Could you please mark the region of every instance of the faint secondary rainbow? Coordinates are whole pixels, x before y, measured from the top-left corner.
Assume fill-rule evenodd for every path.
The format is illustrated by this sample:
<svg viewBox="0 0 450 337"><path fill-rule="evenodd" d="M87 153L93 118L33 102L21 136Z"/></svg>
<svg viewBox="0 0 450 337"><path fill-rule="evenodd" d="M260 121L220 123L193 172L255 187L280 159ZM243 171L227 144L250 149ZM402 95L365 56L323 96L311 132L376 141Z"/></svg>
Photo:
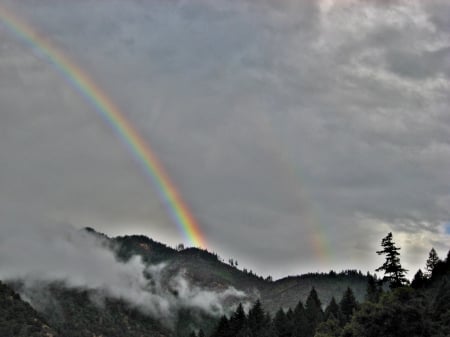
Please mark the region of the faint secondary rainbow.
<svg viewBox="0 0 450 337"><path fill-rule="evenodd" d="M100 116L113 130L130 151L141 166L146 175L157 189L159 196L172 219L191 245L206 248L205 240L198 223L187 205L183 200L178 190L171 180L167 172L149 145L143 138L132 124L107 95L94 82L85 72L28 24L20 19L8 9L0 5L0 21L16 36L29 46L37 50L45 56L55 69L91 104Z"/></svg>

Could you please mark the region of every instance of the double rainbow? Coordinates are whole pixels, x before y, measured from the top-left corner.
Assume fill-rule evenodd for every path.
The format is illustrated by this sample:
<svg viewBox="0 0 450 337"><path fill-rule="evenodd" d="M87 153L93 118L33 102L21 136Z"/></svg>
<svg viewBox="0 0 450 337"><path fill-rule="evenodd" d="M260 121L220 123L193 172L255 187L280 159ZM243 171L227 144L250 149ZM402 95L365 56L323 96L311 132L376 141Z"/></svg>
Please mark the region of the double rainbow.
<svg viewBox="0 0 450 337"><path fill-rule="evenodd" d="M40 52L59 73L91 104L102 119L106 122L125 145L133 156L141 165L146 176L156 188L160 199L166 208L171 219L178 227L190 244L199 247L206 247L204 236L192 212L182 198L179 191L173 183L165 169L150 146L139 133L125 115L84 71L29 25L21 20L8 9L0 5L0 22L24 43Z"/></svg>

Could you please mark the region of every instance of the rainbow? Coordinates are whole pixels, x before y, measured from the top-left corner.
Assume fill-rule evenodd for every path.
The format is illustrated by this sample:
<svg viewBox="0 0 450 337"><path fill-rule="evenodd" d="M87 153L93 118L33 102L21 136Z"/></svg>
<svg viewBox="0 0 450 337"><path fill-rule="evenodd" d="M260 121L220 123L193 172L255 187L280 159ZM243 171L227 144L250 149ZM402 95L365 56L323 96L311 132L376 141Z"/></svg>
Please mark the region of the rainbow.
<svg viewBox="0 0 450 337"><path fill-rule="evenodd" d="M125 145L142 168L146 176L156 188L160 199L166 208L171 219L178 227L190 244L202 248L206 247L204 236L192 212L182 198L180 193L170 178L167 172L148 143L144 139L124 114L95 82L78 66L29 25L20 19L4 6L0 5L0 23L4 24L6 28L27 45L38 50L49 62L71 85L77 91L92 105L101 118L106 122Z"/></svg>

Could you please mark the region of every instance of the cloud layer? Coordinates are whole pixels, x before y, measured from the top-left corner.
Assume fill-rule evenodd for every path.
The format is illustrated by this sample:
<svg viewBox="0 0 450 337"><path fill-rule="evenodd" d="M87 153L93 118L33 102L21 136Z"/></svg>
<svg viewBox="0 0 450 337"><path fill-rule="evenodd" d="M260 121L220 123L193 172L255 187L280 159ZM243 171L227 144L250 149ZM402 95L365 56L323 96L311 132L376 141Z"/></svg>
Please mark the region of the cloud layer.
<svg viewBox="0 0 450 337"><path fill-rule="evenodd" d="M446 0L250 1L117 1L5 1L1 1L39 29L86 70L108 92L150 142L200 220L212 248L261 271L270 270L274 275L320 269L347 267L375 268L375 247L388 230L393 230L408 256L406 262L412 270L422 263L433 244L442 254L447 249L444 225L450 219L450 116L448 112L450 81L450 6ZM171 243L181 240L154 193L115 136L43 59L0 27L0 97L2 104L0 127L1 190L0 199L1 223L64 221L97 227L110 232L141 231Z"/></svg>

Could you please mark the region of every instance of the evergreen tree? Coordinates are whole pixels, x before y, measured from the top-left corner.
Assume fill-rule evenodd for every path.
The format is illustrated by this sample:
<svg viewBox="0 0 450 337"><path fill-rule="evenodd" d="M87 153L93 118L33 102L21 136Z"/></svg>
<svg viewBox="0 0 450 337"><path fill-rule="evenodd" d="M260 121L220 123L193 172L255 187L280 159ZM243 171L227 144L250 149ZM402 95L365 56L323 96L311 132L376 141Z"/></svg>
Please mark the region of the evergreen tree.
<svg viewBox="0 0 450 337"><path fill-rule="evenodd" d="M415 289L422 289L425 285L427 280L426 279L426 278L420 268L415 275L413 280L411 284L411 287Z"/></svg>
<svg viewBox="0 0 450 337"><path fill-rule="evenodd" d="M290 308L289 308L286 313L287 322L288 326L288 328L292 333L294 321L294 315L295 315L294 311Z"/></svg>
<svg viewBox="0 0 450 337"><path fill-rule="evenodd" d="M240 302L236 310L231 317L229 321L229 327L231 335L235 336L236 335L243 329L247 322L247 318L242 305Z"/></svg>
<svg viewBox="0 0 450 337"><path fill-rule="evenodd" d="M422 298L416 296L416 292L412 289L408 287L401 287L384 294L378 303L367 302L363 304L359 310L355 312L350 323L345 326L341 335L343 337L430 337L429 330L429 325L424 314L426 306ZM433 335L433 337L443 337L449 335Z"/></svg>
<svg viewBox="0 0 450 337"><path fill-rule="evenodd" d="M327 321L320 323L314 336L315 337L340 337L342 332L342 328L340 327L339 322L334 316L335 315L331 315Z"/></svg>
<svg viewBox="0 0 450 337"><path fill-rule="evenodd" d="M299 301L293 312L291 323L292 337L304 337L306 336L308 327L307 326L307 321L304 307L302 302L300 301Z"/></svg>
<svg viewBox="0 0 450 337"><path fill-rule="evenodd" d="M196 333L194 332L196 331L192 331L189 335L189 337L197 337Z"/></svg>
<svg viewBox="0 0 450 337"><path fill-rule="evenodd" d="M220 318L220 319L215 331L212 335L212 337L231 337L230 333L229 322L228 318L224 315Z"/></svg>
<svg viewBox="0 0 450 337"><path fill-rule="evenodd" d="M426 276L429 278L431 278L433 271L436 266L440 261L439 257L438 257L437 253L434 248L432 248L429 253L429 256L426 262Z"/></svg>
<svg viewBox="0 0 450 337"><path fill-rule="evenodd" d="M344 293L341 301L339 305L341 314L341 322L342 326L343 326L350 321L354 311L358 308L358 304L355 298L352 290L348 287L346 291Z"/></svg>
<svg viewBox="0 0 450 337"><path fill-rule="evenodd" d="M408 281L405 276L407 270L403 268L400 263L399 252L400 248L396 247L393 238L391 231L386 237L382 239L381 246L384 248L376 253L379 255L386 255L386 260L383 265L375 271L384 271L385 274L383 279L389 282L392 289L400 287L408 283Z"/></svg>
<svg viewBox="0 0 450 337"><path fill-rule="evenodd" d="M371 302L375 303L379 301L380 296L382 292L381 286L377 282L376 278L368 273L367 276L367 282L368 280L366 291L365 300Z"/></svg>
<svg viewBox="0 0 450 337"><path fill-rule="evenodd" d="M434 329L437 336L450 336L450 285L445 278L441 283L438 290L437 295L433 304L433 319L435 324Z"/></svg>
<svg viewBox="0 0 450 337"><path fill-rule="evenodd" d="M263 327L264 328L263 331L258 337L277 337L277 335L273 322L269 313L267 312L265 315L265 321Z"/></svg>
<svg viewBox="0 0 450 337"><path fill-rule="evenodd" d="M289 323L285 312L280 308L275 315L273 322L276 334L279 337L290 337L292 332L289 328Z"/></svg>
<svg viewBox="0 0 450 337"><path fill-rule="evenodd" d="M321 303L318 297L318 295L314 287L313 287L310 292L306 301L305 314L307 322L306 329L306 333L305 337L310 337L314 336L317 327L319 323L323 322L323 312L321 307Z"/></svg>
<svg viewBox="0 0 450 337"><path fill-rule="evenodd" d="M198 337L206 337L206 336L203 330L201 328L198 333Z"/></svg>
<svg viewBox="0 0 450 337"><path fill-rule="evenodd" d="M258 299L253 306L249 311L248 318L248 325L252 336L256 337L265 336L267 333L268 324L267 317L262 307L261 303Z"/></svg>
<svg viewBox="0 0 450 337"><path fill-rule="evenodd" d="M340 314L341 315L339 306L336 301L334 297L335 296L333 296L329 304L325 310L324 319L326 321L332 316L337 319L340 318Z"/></svg>

